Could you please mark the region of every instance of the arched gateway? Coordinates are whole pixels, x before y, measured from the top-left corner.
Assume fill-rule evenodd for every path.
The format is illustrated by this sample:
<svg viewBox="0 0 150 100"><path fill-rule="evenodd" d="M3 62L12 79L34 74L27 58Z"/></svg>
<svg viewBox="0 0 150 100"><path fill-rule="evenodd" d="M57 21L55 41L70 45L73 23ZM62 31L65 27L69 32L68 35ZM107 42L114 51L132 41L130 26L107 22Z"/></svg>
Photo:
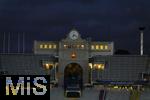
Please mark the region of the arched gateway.
<svg viewBox="0 0 150 100"><path fill-rule="evenodd" d="M64 88L66 88L66 86L71 85L79 85L80 87L81 88L82 88L83 82L83 70L81 66L79 64L75 63L71 63L69 64L65 67L64 74Z"/></svg>

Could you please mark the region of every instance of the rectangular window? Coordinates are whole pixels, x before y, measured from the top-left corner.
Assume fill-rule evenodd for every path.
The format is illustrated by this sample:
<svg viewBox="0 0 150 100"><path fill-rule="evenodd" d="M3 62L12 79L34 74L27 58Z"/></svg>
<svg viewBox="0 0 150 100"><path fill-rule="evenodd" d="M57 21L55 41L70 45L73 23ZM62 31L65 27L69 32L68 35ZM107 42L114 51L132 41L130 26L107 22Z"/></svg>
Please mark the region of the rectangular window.
<svg viewBox="0 0 150 100"><path fill-rule="evenodd" d="M47 49L48 44L47 46L45 43L44 48Z"/></svg>
<svg viewBox="0 0 150 100"><path fill-rule="evenodd" d="M91 49L94 50L95 49L94 45L91 45Z"/></svg>
<svg viewBox="0 0 150 100"><path fill-rule="evenodd" d="M49 45L49 49L53 48L52 47L52 45Z"/></svg>
<svg viewBox="0 0 150 100"><path fill-rule="evenodd" d="M56 45L53 45L53 48L56 49Z"/></svg>
<svg viewBox="0 0 150 100"><path fill-rule="evenodd" d="M64 45L65 50L67 47L67 45Z"/></svg>
<svg viewBox="0 0 150 100"><path fill-rule="evenodd" d="M42 43L40 46L41 50L43 47Z"/></svg>
<svg viewBox="0 0 150 100"><path fill-rule="evenodd" d="M96 50L99 50L99 45L96 45Z"/></svg>
<svg viewBox="0 0 150 100"><path fill-rule="evenodd" d="M49 69L53 68L54 65L52 61L48 60L41 60L42 67L45 69L51 70Z"/></svg>
<svg viewBox="0 0 150 100"><path fill-rule="evenodd" d="M105 50L108 50L108 45L105 45Z"/></svg>
<svg viewBox="0 0 150 100"><path fill-rule="evenodd" d="M84 45L81 45L81 49L84 49Z"/></svg>
<svg viewBox="0 0 150 100"><path fill-rule="evenodd" d="M100 49L103 50L104 48L104 46L102 45L100 45Z"/></svg>
<svg viewBox="0 0 150 100"><path fill-rule="evenodd" d="M105 68L105 63L96 63L98 64L94 64L92 68L96 69L97 70L104 70Z"/></svg>

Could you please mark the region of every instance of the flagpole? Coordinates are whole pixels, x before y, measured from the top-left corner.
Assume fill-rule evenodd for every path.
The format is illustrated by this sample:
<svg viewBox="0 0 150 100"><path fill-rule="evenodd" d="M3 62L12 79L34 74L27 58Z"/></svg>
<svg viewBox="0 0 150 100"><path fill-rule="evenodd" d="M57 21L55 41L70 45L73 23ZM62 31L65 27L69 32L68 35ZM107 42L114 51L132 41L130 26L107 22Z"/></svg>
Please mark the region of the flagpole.
<svg viewBox="0 0 150 100"><path fill-rule="evenodd" d="M5 41L6 35L5 37L5 33L4 31L3 38L3 53L5 53Z"/></svg>

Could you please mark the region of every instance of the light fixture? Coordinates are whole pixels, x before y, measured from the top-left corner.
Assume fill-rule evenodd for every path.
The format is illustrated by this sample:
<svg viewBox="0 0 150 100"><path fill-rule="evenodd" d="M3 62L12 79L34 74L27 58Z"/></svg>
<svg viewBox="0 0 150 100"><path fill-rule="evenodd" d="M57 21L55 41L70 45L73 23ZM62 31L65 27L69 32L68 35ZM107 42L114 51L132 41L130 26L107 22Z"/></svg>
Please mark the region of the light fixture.
<svg viewBox="0 0 150 100"><path fill-rule="evenodd" d="M72 51L71 58L76 58L76 54L77 53L73 52Z"/></svg>
<svg viewBox="0 0 150 100"><path fill-rule="evenodd" d="M93 68L92 63L89 63L89 67L92 69Z"/></svg>

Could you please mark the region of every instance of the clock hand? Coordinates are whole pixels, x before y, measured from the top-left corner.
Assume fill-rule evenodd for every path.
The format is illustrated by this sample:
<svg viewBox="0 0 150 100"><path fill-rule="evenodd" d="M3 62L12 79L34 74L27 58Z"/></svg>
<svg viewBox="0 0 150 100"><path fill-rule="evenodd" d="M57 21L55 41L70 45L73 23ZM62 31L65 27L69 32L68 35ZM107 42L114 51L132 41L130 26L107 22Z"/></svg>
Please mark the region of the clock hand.
<svg viewBox="0 0 150 100"><path fill-rule="evenodd" d="M74 35L73 33L73 38L75 36L76 37L75 33Z"/></svg>

